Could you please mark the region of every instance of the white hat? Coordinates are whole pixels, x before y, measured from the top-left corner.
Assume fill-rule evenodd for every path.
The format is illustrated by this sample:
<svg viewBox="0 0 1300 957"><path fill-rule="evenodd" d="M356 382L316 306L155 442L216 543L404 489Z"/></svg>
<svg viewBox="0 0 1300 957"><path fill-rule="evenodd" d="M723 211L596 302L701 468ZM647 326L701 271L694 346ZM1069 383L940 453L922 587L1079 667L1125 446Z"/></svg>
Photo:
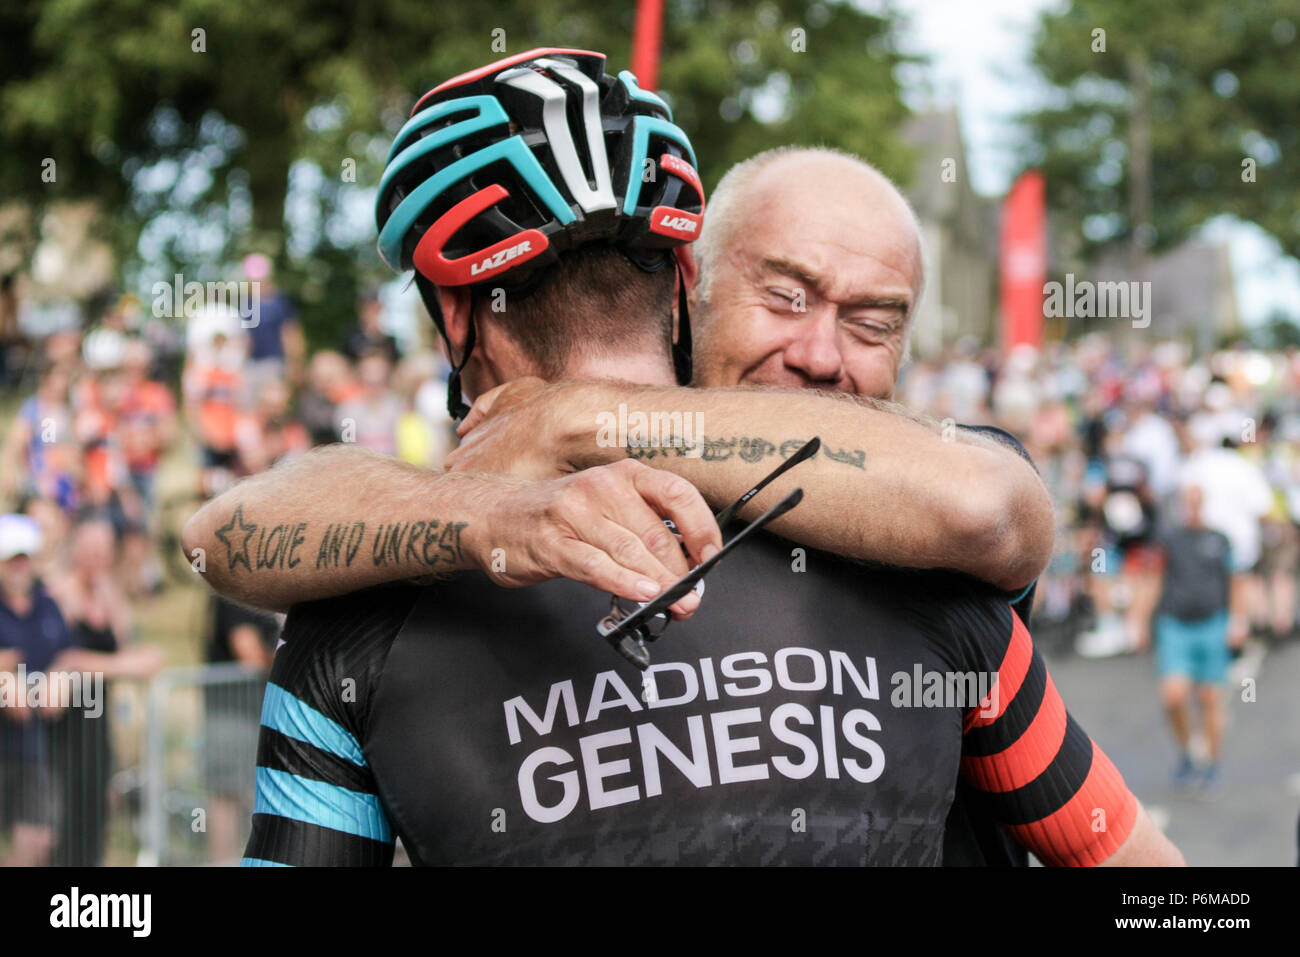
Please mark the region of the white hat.
<svg viewBox="0 0 1300 957"><path fill-rule="evenodd" d="M83 343L83 357L87 365L93 370L109 370L119 368L122 364L127 340L117 330L106 328L95 330L88 334Z"/></svg>
<svg viewBox="0 0 1300 957"><path fill-rule="evenodd" d="M221 335L230 340L238 340L245 334L238 313L226 304L213 304L203 306L188 317L186 330L187 348L192 352L205 348L210 345L216 336Z"/></svg>
<svg viewBox="0 0 1300 957"><path fill-rule="evenodd" d="M10 559L18 555L37 556L42 546L42 533L36 521L28 516L20 514L0 514L0 561Z"/></svg>

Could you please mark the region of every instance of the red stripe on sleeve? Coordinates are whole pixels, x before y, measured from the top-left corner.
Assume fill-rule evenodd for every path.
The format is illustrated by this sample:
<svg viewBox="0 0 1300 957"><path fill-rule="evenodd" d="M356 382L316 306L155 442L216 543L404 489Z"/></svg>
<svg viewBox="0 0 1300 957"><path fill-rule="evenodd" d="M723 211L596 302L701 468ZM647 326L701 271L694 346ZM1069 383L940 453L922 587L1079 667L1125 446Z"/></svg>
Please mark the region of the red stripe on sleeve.
<svg viewBox="0 0 1300 957"><path fill-rule="evenodd" d="M965 718L964 732L991 724L1001 717L1018 692L1028 672L1033 656L1033 646L1030 633L1014 612L1011 616L1013 624L1012 635L1002 662L999 667L996 683L977 709L972 709Z"/></svg>
<svg viewBox="0 0 1300 957"><path fill-rule="evenodd" d="M1035 717L1019 738L1002 751L991 755L962 758L962 771L967 781L986 792L1006 792L1027 784L1039 777L1055 761L1064 740L1067 726L1067 711L1049 673L1046 677L1043 699Z"/></svg>
<svg viewBox="0 0 1300 957"><path fill-rule="evenodd" d="M1046 866L1096 866L1111 856L1129 836L1137 820L1137 800L1124 783L1122 776L1102 750L1092 743L1093 759L1089 774L1080 790L1057 811L1032 824L1007 826L1006 830L1020 843L1032 851Z"/></svg>

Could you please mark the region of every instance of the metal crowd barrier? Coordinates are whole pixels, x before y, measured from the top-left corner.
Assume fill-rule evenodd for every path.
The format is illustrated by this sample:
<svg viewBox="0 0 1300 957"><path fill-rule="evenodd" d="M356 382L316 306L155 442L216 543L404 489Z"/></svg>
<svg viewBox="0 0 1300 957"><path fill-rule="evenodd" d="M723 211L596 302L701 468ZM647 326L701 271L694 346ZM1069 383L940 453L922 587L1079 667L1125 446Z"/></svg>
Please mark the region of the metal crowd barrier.
<svg viewBox="0 0 1300 957"><path fill-rule="evenodd" d="M266 675L235 663L163 670L153 681L149 693L146 725L141 846L137 862L140 866L233 865L240 861L251 824L258 729Z"/></svg>
<svg viewBox="0 0 1300 957"><path fill-rule="evenodd" d="M150 683L116 680L103 690L99 707L17 714L0 707L0 864L51 864L67 866L127 865L155 866L233 864L240 860L251 823L257 734L266 675L233 663L162 670Z"/></svg>

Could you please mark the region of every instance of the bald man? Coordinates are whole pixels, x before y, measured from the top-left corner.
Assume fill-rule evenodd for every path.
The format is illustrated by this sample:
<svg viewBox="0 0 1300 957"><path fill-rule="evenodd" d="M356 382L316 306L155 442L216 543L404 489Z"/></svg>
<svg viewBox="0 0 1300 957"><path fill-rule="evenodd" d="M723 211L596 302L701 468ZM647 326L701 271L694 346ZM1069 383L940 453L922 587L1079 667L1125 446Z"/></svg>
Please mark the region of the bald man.
<svg viewBox="0 0 1300 957"><path fill-rule="evenodd" d="M777 148L743 162L728 172L714 193L703 232L694 249L699 275L692 291L692 313L700 325L695 351L697 385L716 386L752 384L797 388L814 387L882 399L892 398L899 369L906 356L912 317L922 293L924 268L919 226L909 205L887 178L860 160L826 149Z"/></svg>

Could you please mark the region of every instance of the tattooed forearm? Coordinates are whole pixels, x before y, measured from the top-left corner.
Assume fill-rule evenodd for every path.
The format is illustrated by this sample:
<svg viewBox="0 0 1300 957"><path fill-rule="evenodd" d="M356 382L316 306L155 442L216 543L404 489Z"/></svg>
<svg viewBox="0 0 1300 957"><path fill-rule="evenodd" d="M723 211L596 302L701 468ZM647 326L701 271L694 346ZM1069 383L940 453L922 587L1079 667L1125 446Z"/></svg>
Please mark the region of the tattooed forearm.
<svg viewBox="0 0 1300 957"><path fill-rule="evenodd" d="M703 436L696 440L685 440L673 435L660 446L651 446L628 444L626 451L630 458L649 460L660 456L693 457L708 461L725 461L735 457L747 463L755 463L776 456L783 460L790 457L807 442L803 439L787 439L778 445L765 438L753 436L743 436L726 438ZM831 461L865 471L866 452L862 449L836 448L823 442L818 454Z"/></svg>
<svg viewBox="0 0 1300 957"><path fill-rule="evenodd" d="M307 564L314 569L349 568L358 560L371 562L373 566L402 565L426 569L459 565L463 563L462 534L468 523L431 519L377 524L370 535L365 521L328 523L318 538L308 523L262 525L245 519L241 504L236 506L229 522L216 530L215 536L226 548L227 571L236 572L241 565L250 572L262 569L295 569L304 563L303 545L307 545ZM310 563L310 553L315 550L315 564Z"/></svg>

